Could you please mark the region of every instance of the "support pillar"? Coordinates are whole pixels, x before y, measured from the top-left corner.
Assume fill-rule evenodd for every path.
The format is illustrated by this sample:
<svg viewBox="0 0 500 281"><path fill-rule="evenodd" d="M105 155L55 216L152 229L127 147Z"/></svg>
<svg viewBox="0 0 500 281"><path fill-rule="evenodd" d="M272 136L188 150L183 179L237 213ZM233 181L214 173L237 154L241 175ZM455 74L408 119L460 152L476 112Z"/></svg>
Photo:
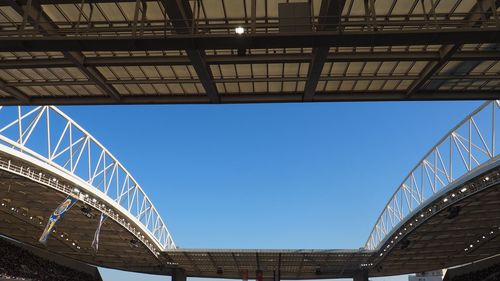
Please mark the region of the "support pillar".
<svg viewBox="0 0 500 281"><path fill-rule="evenodd" d="M353 281L368 281L368 272L366 271L359 271L355 273L353 277Z"/></svg>
<svg viewBox="0 0 500 281"><path fill-rule="evenodd" d="M186 281L187 279L186 274L184 269L180 268L175 268L177 269L173 269L172 277L172 281Z"/></svg>

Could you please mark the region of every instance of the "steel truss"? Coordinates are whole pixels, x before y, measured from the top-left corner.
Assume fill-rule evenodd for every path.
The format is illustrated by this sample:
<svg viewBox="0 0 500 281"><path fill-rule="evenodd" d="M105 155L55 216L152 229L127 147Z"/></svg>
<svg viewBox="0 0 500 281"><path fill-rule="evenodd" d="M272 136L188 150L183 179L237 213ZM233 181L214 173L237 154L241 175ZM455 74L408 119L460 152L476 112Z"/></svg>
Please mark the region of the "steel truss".
<svg viewBox="0 0 500 281"><path fill-rule="evenodd" d="M134 234L156 254L160 251L177 248L163 220L151 201L137 182L122 164L97 140L74 121L57 108L52 106L24 107L0 107L0 150L6 153L31 162L37 161L44 165L58 176L75 184L75 187L90 196L81 196L80 200L109 216ZM59 183L57 178L51 178L44 173L35 173L27 167L13 165L9 160L1 160L0 164L1 168L29 178L65 193L71 192L72 188Z"/></svg>
<svg viewBox="0 0 500 281"><path fill-rule="evenodd" d="M397 189L384 208L370 234L365 246L366 250L379 250L379 248L392 233L397 228L424 206L433 201L449 187L486 165L499 159L499 138L497 134L500 124L500 101L496 100L485 103L464 119L442 138L422 159L412 170Z"/></svg>
<svg viewBox="0 0 500 281"><path fill-rule="evenodd" d="M49 72L63 68L75 68L87 78L84 91L74 91L81 82L64 81L64 91L57 88L59 81L0 81L0 104L6 104L191 103L214 103L383 100L464 99L498 99L496 79L482 80L475 76L465 77L478 65L487 61L498 61L500 38L499 0L460 0L446 9L441 9L438 1L415 1L410 13L392 12L398 0L392 1L392 7L384 14L376 14L381 3L370 0L364 1L364 14L352 11L353 0L334 0L308 1L320 3L318 11L311 13L306 31L296 32L281 31L284 19L268 13L273 9L266 6L265 16L255 13L264 0L249 0L243 17L225 10L222 16L207 17L203 0L103 0L98 2L85 0L0 0L0 16L5 18L0 24L0 52L60 52L57 58L44 58L0 59L0 70L43 69ZM395 80L393 73L375 73L370 77L355 78L330 75L335 62L362 63L361 72L369 62L422 62L428 62L425 67L403 77L391 91L384 88L388 80ZM195 70L185 79L170 74L167 80L145 81L138 77L130 77L129 84L137 91L121 85L127 77L110 78L106 69L115 66L127 68L133 67L186 66ZM244 76L235 71L236 75L214 75L213 71L222 73L221 64L238 68L242 64L252 65L265 64L282 64L297 63L306 68L306 73L266 74L262 77ZM446 78L440 70L454 64L449 62L469 65L462 77L451 71ZM102 9L102 4L126 7L129 16L115 17ZM245 34L235 35L234 26L245 25ZM170 52L169 55L151 56L145 52ZM172 85L179 86L171 90L168 85L157 90L152 84ZM425 46L422 51L412 52L410 46ZM407 51L393 51L396 46L408 46ZM389 47L387 51L374 52L375 48ZM151 17L151 9L159 9L156 17ZM220 0L221 5L232 5L226 0ZM394 77L382 82L384 75ZM456 9L466 3L466 9ZM363 47L372 51L358 51ZM475 45L465 50L464 45ZM60 12L63 17L53 15ZM439 45L438 49L427 49ZM143 86L153 90L142 90ZM411 85L404 84L411 79ZM123 56L116 53L129 53ZM18 15L10 16L12 11Z"/></svg>

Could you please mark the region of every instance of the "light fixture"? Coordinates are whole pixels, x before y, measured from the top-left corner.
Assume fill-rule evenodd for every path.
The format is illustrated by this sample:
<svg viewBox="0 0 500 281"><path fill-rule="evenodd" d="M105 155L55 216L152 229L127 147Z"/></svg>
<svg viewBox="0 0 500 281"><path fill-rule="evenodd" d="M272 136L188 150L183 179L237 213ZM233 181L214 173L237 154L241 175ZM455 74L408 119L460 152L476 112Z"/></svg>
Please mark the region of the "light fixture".
<svg viewBox="0 0 500 281"><path fill-rule="evenodd" d="M245 29L241 26L239 26L234 29L236 34L240 35L244 33L245 31Z"/></svg>
<svg viewBox="0 0 500 281"><path fill-rule="evenodd" d="M443 202L447 202L448 200L448 198L444 198L443 201Z"/></svg>
<svg viewBox="0 0 500 281"><path fill-rule="evenodd" d="M461 192L463 192L467 191L467 188L465 187L461 189Z"/></svg>

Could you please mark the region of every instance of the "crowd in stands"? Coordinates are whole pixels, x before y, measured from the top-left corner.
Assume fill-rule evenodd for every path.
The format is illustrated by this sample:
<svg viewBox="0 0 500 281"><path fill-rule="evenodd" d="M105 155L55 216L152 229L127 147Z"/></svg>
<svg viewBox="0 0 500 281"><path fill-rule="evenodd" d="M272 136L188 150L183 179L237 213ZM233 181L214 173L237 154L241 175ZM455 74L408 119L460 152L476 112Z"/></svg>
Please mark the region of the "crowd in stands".
<svg viewBox="0 0 500 281"><path fill-rule="evenodd" d="M79 281L97 281L92 275L74 270L70 268L63 266L37 256L22 248L8 242L0 239L0 280L5 280L9 279L16 280L45 281L66 281L70 280Z"/></svg>
<svg viewBox="0 0 500 281"><path fill-rule="evenodd" d="M495 281L500 280L500 264L496 264L483 269L456 276L451 279L451 281Z"/></svg>

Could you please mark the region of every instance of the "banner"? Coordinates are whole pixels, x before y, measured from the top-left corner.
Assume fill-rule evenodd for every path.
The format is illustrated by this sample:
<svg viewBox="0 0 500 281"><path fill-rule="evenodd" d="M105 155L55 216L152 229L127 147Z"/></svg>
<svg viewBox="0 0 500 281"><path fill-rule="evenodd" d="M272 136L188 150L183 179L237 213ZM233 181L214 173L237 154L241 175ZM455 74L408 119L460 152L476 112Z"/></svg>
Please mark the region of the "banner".
<svg viewBox="0 0 500 281"><path fill-rule="evenodd" d="M46 244L49 237L52 232L55 225L63 216L78 200L78 198L76 194L70 194L72 195L68 195L66 199L59 205L50 217L48 222L39 240L40 243Z"/></svg>
<svg viewBox="0 0 500 281"><path fill-rule="evenodd" d="M99 241L99 236L101 228L104 222L107 218L108 217L104 214L102 212L100 218L96 231L94 235L94 238L91 246L97 254Z"/></svg>

